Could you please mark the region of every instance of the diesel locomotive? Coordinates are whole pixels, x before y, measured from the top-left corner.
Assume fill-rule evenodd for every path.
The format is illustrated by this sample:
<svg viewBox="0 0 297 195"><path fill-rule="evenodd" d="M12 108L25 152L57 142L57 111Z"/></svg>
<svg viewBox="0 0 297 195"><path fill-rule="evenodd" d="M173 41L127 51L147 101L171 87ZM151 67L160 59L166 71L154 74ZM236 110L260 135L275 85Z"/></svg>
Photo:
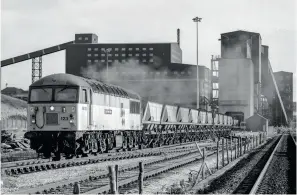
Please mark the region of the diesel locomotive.
<svg viewBox="0 0 297 195"><path fill-rule="evenodd" d="M204 110L185 108L174 105L165 105L153 102L144 102L138 94L123 88L91 79L67 74L54 74L42 78L30 85L29 89L28 106L28 130L24 136L30 140L31 148L37 152L42 153L45 158L49 158L54 155L53 160L60 160L62 153L67 158L71 158L74 156L85 156L109 151L115 148L120 149L127 149L147 147L153 147L203 139L211 137L219 137L229 134L231 129L238 125L238 120L224 114L208 112Z"/></svg>

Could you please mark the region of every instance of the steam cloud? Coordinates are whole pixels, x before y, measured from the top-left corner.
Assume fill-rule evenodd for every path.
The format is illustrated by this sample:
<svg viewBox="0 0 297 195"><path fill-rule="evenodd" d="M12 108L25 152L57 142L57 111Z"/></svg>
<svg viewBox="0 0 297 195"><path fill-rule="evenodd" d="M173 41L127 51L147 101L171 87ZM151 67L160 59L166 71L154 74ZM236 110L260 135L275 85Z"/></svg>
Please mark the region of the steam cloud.
<svg viewBox="0 0 297 195"><path fill-rule="evenodd" d="M155 63L150 65L146 65L139 63L134 59L130 59L124 63L115 62L110 65L107 74L106 64L99 63L93 64L81 69L81 74L85 77L94 79L106 83L110 83L133 91L139 94L144 101L150 101L167 104L175 105L179 105L187 107L193 107L196 103L196 75L195 73L196 67L187 69L182 75L179 70L178 75L168 68L161 66L161 61L155 57L154 61ZM190 72L192 72L192 76L188 76ZM106 78L108 73L108 79Z"/></svg>

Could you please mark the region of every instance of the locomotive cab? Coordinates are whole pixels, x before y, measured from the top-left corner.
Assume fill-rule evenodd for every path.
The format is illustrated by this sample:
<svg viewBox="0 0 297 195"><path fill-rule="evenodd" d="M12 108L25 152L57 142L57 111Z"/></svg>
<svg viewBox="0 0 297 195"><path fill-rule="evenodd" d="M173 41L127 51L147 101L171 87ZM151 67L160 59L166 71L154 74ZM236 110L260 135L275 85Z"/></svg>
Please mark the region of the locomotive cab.
<svg viewBox="0 0 297 195"><path fill-rule="evenodd" d="M89 125L90 114L91 90L86 88L82 88L77 86L71 86L61 85L57 86L54 85L50 86L46 86L30 87L29 91L28 106L28 130L37 131L35 130L52 131L60 130L62 131L83 129L87 129ZM77 120L78 116L86 120Z"/></svg>

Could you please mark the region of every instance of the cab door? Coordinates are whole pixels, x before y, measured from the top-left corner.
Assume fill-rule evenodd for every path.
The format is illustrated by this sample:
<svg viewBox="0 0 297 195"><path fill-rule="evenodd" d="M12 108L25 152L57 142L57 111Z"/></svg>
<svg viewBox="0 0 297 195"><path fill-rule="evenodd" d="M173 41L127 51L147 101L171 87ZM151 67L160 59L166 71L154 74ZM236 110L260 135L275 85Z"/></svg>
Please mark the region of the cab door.
<svg viewBox="0 0 297 195"><path fill-rule="evenodd" d="M79 121L80 123L80 130L87 130L89 125L90 117L90 92L86 88L82 88L81 93L80 104L79 108L80 107Z"/></svg>

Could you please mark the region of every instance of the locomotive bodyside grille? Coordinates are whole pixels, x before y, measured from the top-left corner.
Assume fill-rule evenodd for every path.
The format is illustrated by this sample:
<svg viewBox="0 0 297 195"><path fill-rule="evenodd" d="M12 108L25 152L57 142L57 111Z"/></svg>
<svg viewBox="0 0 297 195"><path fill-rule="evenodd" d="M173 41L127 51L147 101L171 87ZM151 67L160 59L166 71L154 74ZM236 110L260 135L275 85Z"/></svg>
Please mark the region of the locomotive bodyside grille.
<svg viewBox="0 0 297 195"><path fill-rule="evenodd" d="M58 117L58 113L46 113L46 124L49 125L57 125L59 124Z"/></svg>

